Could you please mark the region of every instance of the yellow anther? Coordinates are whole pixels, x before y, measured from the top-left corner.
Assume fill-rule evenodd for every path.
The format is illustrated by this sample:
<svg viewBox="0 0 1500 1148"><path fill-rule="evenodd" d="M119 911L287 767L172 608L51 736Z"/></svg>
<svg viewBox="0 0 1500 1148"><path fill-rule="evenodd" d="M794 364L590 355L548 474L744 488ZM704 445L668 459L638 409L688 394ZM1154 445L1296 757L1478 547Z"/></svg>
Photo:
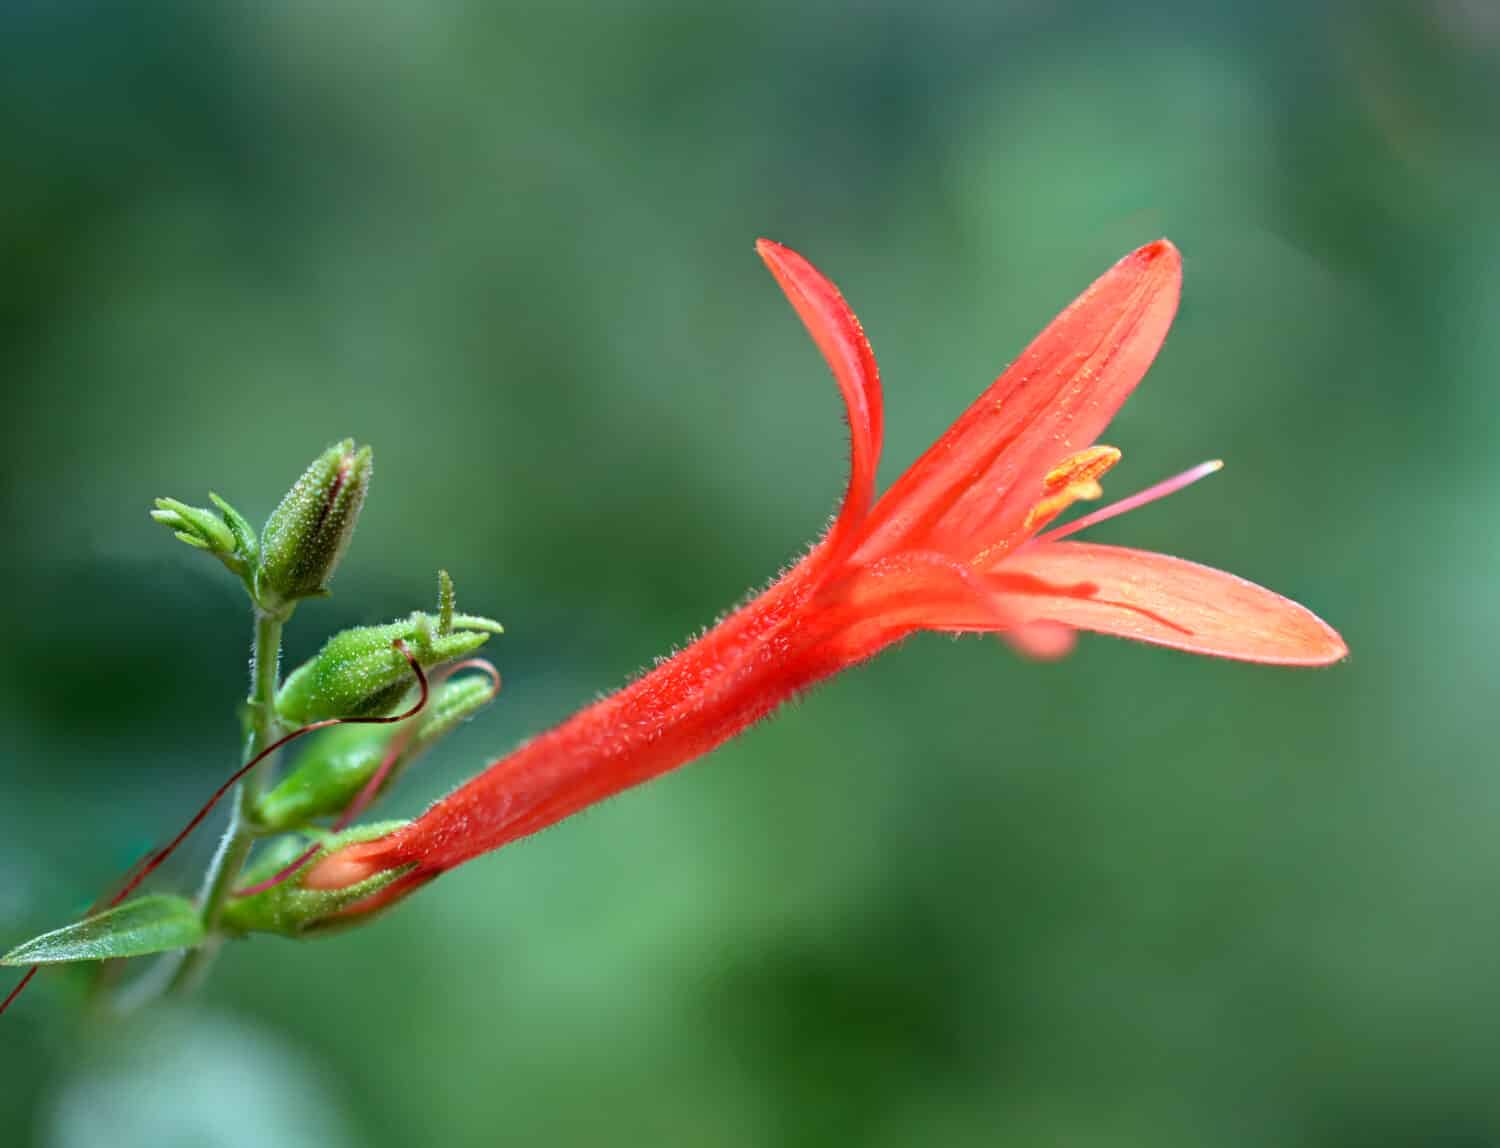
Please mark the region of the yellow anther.
<svg viewBox="0 0 1500 1148"><path fill-rule="evenodd" d="M1023 527L1028 531L1038 530L1049 523L1076 501L1098 499L1103 493L1102 488L1095 480L1071 484L1041 500L1029 510Z"/></svg>
<svg viewBox="0 0 1500 1148"><path fill-rule="evenodd" d="M1069 456L1048 472L1043 481L1049 490L1057 490L1073 484L1098 480L1119 461L1122 456L1120 449L1105 445L1096 445ZM1099 497L1095 495L1079 497Z"/></svg>
<svg viewBox="0 0 1500 1148"><path fill-rule="evenodd" d="M1099 499L1103 492L1098 480L1121 459L1121 452L1115 447L1097 445L1067 457L1045 475L1044 485L1048 492L1027 514L1023 528L1028 531L1039 530L1053 520L1076 501Z"/></svg>

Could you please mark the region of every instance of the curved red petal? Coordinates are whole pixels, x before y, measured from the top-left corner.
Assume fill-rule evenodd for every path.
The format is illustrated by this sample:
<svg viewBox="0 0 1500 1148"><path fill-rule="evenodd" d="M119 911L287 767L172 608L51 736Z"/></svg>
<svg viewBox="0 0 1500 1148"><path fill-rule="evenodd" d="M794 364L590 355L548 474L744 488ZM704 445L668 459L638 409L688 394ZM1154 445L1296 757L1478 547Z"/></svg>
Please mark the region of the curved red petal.
<svg viewBox="0 0 1500 1148"><path fill-rule="evenodd" d="M1046 621L1209 655L1268 664L1315 666L1339 661L1349 653L1340 635L1305 607L1235 575L1162 554L1091 543L1034 543L1008 558L990 578L999 589L1007 611L1029 622Z"/></svg>
<svg viewBox="0 0 1500 1148"><path fill-rule="evenodd" d="M1062 459L1091 445L1145 373L1165 338L1177 306L1181 281L1181 258L1174 245L1163 239L1138 249L1114 265L1048 325L1023 353L877 503L868 523L861 558L913 547L934 549L965 558L1022 535L1027 512L1044 495L1043 478Z"/></svg>
<svg viewBox="0 0 1500 1148"><path fill-rule="evenodd" d="M756 249L799 315L831 369L845 402L851 437L851 474L844 504L823 548L830 558L845 552L872 504L883 431L883 403L876 361L859 321L835 285L797 252L767 239L759 239Z"/></svg>

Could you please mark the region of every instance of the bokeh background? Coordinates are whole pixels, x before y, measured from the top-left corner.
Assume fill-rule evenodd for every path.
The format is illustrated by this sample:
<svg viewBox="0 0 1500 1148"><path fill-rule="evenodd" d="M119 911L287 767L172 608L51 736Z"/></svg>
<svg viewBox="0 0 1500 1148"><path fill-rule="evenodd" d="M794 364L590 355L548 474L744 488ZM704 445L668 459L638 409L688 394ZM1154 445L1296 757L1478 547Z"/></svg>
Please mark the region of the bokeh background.
<svg viewBox="0 0 1500 1148"><path fill-rule="evenodd" d="M0 1141L36 1145L1480 1145L1500 1142L1500 768L1494 757L1497 544L1490 509L1500 336L1500 11L1484 0L1384 4L1027 2L915 5L61 4L14 0L0 7L0 385L4 386L0 699L0 946L63 922L194 806L233 764L249 624L236 586L145 518L150 498L221 492L260 520L314 452L345 434L376 445L379 475L334 598L299 611L287 652L304 658L334 629L428 605L438 564L454 571L462 605L503 618L504 698L408 779L390 811L406 814L682 640L801 551L835 505L846 472L839 404L821 361L750 247L761 233L799 247L837 279L865 321L887 380L887 482L971 400L1057 309L1124 251L1166 233L1186 252L1186 300L1164 355L1106 437L1127 452L1109 487L1119 495L1210 456L1229 460L1223 475L1095 534L1221 565L1306 602L1343 630L1353 658L1321 673L1223 664L1094 637L1061 665L1026 664L991 640L916 638L700 763L446 878L371 928L304 946L266 938L231 947L201 996L122 1025L86 1020L69 976L45 976L0 1025ZM189 890L214 836L208 830L161 887Z"/></svg>

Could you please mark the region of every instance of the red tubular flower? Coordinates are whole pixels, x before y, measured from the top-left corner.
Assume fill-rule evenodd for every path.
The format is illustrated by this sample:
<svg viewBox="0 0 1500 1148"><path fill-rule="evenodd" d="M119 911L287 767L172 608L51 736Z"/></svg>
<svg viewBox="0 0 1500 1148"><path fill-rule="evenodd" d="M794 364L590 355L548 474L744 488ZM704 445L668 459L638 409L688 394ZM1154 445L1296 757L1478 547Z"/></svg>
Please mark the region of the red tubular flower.
<svg viewBox="0 0 1500 1148"><path fill-rule="evenodd" d="M1080 628L1211 655L1279 665L1323 665L1347 654L1340 636L1305 608L1238 577L1168 556L1111 546L1060 540L1079 526L1038 533L1074 500L1099 496L1098 478L1120 457L1116 449L1092 444L1151 364L1172 322L1180 290L1181 256L1163 239L1122 258L1054 320L980 398L877 502L873 490L882 436L882 403L876 363L858 321L834 286L797 253L764 239L757 248L829 363L847 406L853 463L843 508L825 538L767 589L654 670L511 753L398 831L324 857L307 876L308 888L340 888L381 871L410 867L402 879L356 910L377 908L460 863L545 828L579 810L706 753L823 678L862 661L917 630L999 632L1028 652L1054 656L1065 651ZM1218 465L1206 465L1079 522L1090 523L1179 488Z"/></svg>

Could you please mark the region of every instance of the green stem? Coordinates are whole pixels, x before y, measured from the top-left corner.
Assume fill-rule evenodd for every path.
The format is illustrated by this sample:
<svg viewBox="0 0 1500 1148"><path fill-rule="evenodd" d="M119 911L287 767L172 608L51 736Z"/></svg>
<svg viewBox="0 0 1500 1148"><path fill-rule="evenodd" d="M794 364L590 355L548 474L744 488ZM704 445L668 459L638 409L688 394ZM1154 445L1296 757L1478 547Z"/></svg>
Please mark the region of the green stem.
<svg viewBox="0 0 1500 1148"><path fill-rule="evenodd" d="M243 868L256 837L250 812L275 764L275 754L258 765L233 791L230 823L207 870L199 899L207 940L184 955L173 976L167 991L178 993L189 991L201 980L217 953L221 939L216 930L225 904ZM287 614L257 610L251 665L251 691L247 702L249 729L243 758L246 762L262 751L281 734L274 703L279 677L279 662L282 630Z"/></svg>

